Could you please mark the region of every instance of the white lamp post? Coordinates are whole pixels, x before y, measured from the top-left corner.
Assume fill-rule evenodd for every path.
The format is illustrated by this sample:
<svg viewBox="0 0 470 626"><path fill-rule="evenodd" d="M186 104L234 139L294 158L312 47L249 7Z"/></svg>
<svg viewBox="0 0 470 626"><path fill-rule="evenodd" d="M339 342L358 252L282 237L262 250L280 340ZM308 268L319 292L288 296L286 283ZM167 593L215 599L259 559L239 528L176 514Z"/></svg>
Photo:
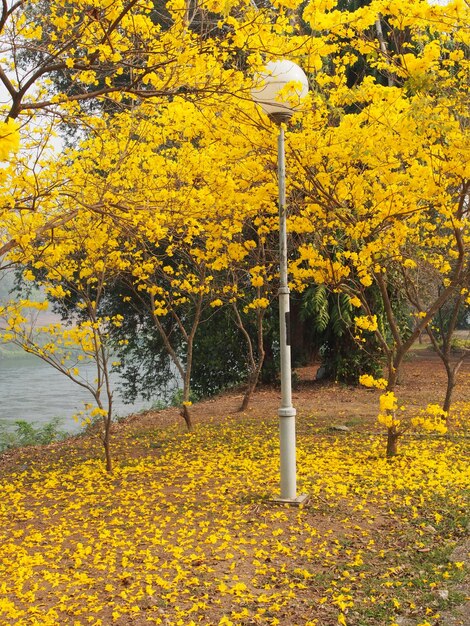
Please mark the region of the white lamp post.
<svg viewBox="0 0 470 626"><path fill-rule="evenodd" d="M281 60L267 63L265 72L257 78L260 84L252 90L252 96L255 102L259 104L272 121L278 125L278 174L279 196L279 245L280 253L279 264L280 274L279 293L281 385L281 404L278 412L280 427L280 497L276 501L289 504L298 505L306 500L307 495L297 495L296 480L296 448L295 419L296 411L292 404L290 328L289 323L290 308L288 280L286 211L284 123L290 119L308 92L308 80L302 69L290 60Z"/></svg>

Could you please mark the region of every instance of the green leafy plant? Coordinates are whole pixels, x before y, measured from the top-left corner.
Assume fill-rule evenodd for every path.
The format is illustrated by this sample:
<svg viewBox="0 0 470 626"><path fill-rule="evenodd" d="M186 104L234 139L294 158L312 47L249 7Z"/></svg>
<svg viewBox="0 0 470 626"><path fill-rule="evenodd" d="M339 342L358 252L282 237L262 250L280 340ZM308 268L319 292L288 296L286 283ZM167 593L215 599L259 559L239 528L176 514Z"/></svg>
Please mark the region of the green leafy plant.
<svg viewBox="0 0 470 626"><path fill-rule="evenodd" d="M305 291L302 299L301 314L304 321L311 324L312 332L312 341L316 344L323 368L325 378L351 384L357 384L359 375L365 373L378 374L381 370L381 355L373 338L369 336L366 344L361 344L356 341L352 333L354 312L348 295L341 293L333 293L324 285L315 285Z"/></svg>
<svg viewBox="0 0 470 626"><path fill-rule="evenodd" d="M13 431L4 426L0 431L0 452L12 448L37 445L46 445L50 443L64 439L68 433L60 428L62 419L55 416L52 420L41 426L37 426L33 423L22 420L18 420L14 421L15 427Z"/></svg>

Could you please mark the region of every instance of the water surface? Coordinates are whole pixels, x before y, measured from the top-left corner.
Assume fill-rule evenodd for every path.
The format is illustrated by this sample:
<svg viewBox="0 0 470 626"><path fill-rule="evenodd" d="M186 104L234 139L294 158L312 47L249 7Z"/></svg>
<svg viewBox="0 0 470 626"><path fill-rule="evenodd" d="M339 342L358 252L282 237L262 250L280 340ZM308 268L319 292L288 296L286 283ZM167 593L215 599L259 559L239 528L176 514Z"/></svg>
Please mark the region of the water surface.
<svg viewBox="0 0 470 626"><path fill-rule="evenodd" d="M84 402L94 402L91 394L37 357L25 354L0 356L0 427L13 425L16 419L34 423L37 427L47 423L54 417L61 417L61 429L71 433L81 431L81 426L73 419L73 415L84 408ZM113 408L114 416L123 416L144 409L150 408L150 402L141 401L131 405L124 403L117 392L118 379L114 375L113 380L114 389ZM80 373L89 376L91 380L95 377L93 365L87 365L80 368Z"/></svg>

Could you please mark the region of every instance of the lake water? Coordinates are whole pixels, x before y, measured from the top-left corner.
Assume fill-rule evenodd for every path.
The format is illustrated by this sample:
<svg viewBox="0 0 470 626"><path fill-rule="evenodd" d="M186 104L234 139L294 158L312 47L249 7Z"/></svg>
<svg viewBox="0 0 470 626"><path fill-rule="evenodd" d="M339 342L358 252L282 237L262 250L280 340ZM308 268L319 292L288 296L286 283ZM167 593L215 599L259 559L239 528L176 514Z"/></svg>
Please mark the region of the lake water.
<svg viewBox="0 0 470 626"><path fill-rule="evenodd" d="M33 423L37 426L45 424L55 417L61 417L60 428L74 434L81 430L81 426L73 419L73 415L84 408L84 402L94 402L91 394L37 357L26 355L0 357L0 427L12 427L16 419ZM138 402L132 405L125 404L115 390L113 401L113 416L124 416L150 407L151 402ZM93 378L93 368L89 367L90 378ZM115 388L118 381L115 376L113 382ZM85 367L81 367L81 372L85 372Z"/></svg>

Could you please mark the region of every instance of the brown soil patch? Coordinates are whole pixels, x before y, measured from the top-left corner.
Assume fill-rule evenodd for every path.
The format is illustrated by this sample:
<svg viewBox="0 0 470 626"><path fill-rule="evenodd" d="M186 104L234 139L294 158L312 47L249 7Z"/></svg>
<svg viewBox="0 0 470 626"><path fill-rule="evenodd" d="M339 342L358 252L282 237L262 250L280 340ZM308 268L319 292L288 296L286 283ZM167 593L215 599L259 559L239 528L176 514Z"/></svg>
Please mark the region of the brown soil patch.
<svg viewBox="0 0 470 626"><path fill-rule="evenodd" d="M359 387L354 387L336 383L317 381L315 377L319 366L316 364L294 370L298 381L294 386L292 400L300 425L304 417L314 416L319 427L342 424L353 421L355 427L368 429L374 427L380 391ZM404 364L402 378L396 392L400 402L413 407L422 407L431 403L442 404L446 382L446 374L441 362L434 353L427 351L413 353ZM198 403L191 407L191 416L195 424L240 415L239 411L243 395L240 391L226 393ZM169 408L161 411L130 416L126 422L126 427L147 428L163 427L174 424L184 425L177 408ZM279 389L261 386L254 394L249 407L244 413L245 416L270 415L276 416L279 403ZM454 402L468 401L470 385L470 359L462 367L459 374L459 383L454 392ZM376 402L370 401L375 396Z"/></svg>

